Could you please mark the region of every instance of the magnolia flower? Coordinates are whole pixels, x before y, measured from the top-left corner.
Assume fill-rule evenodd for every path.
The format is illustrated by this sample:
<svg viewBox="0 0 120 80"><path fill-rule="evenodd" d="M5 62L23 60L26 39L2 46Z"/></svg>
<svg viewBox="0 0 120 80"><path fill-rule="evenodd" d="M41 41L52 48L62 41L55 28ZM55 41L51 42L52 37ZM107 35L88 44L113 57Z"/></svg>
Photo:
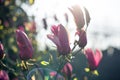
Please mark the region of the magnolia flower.
<svg viewBox="0 0 120 80"><path fill-rule="evenodd" d="M0 71L0 80L9 80L9 77L7 73L5 72L7 71L1 70Z"/></svg>
<svg viewBox="0 0 120 80"><path fill-rule="evenodd" d="M69 44L68 35L66 29L60 24L61 25L55 26L56 25L52 26L51 31L53 32L53 36L52 34L48 34L47 37L55 43L57 47L58 52L62 55L64 55L69 54L71 50Z"/></svg>
<svg viewBox="0 0 120 80"><path fill-rule="evenodd" d="M51 73L50 71L50 76L54 77L55 75L56 77L57 73L56 71L52 71Z"/></svg>
<svg viewBox="0 0 120 80"><path fill-rule="evenodd" d="M61 71L63 73L68 77L70 78L72 74L72 70L73 70L72 66L69 62L67 63L66 63Z"/></svg>
<svg viewBox="0 0 120 80"><path fill-rule="evenodd" d="M84 7L80 7L79 5L75 5L70 8L69 9L71 12L74 18L75 24L76 22L77 29L81 30L85 25L85 23L87 27L90 22L90 18L91 20L88 10Z"/></svg>
<svg viewBox="0 0 120 80"><path fill-rule="evenodd" d="M75 5L70 8L69 9L73 15L77 28L78 29L79 29L83 28L85 24L83 11L82 10L80 6L79 5Z"/></svg>
<svg viewBox="0 0 120 80"><path fill-rule="evenodd" d="M22 60L26 60L32 58L33 54L33 48L31 43L28 37L24 31L17 29L16 32L16 38L18 46L20 50L19 51L19 55Z"/></svg>
<svg viewBox="0 0 120 80"><path fill-rule="evenodd" d="M87 43L87 38L86 33L82 28L81 30L76 32L76 35L80 36L79 37L78 43L79 47L84 48L85 47Z"/></svg>
<svg viewBox="0 0 120 80"><path fill-rule="evenodd" d="M102 52L99 50L97 48L95 53L90 49L89 48L85 50L85 55L87 59L89 64L89 67L91 70L95 70L98 66L102 58Z"/></svg>
<svg viewBox="0 0 120 80"><path fill-rule="evenodd" d="M2 43L0 41L0 58L1 60L4 56L4 48Z"/></svg>
<svg viewBox="0 0 120 80"><path fill-rule="evenodd" d="M49 73L51 77L55 78L55 80L65 80L64 77L59 74L55 71L52 71Z"/></svg>

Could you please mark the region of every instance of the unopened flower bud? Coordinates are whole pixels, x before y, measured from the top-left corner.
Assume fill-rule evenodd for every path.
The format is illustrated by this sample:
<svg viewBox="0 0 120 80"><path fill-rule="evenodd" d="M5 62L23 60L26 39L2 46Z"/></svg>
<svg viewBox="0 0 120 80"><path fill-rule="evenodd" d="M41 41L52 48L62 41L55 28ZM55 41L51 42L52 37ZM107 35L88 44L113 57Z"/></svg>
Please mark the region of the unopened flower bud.
<svg viewBox="0 0 120 80"><path fill-rule="evenodd" d="M18 29L16 31L16 38L19 49L19 55L22 60L26 60L32 58L34 51L33 53L33 48L31 43L28 37L25 32L22 31Z"/></svg>

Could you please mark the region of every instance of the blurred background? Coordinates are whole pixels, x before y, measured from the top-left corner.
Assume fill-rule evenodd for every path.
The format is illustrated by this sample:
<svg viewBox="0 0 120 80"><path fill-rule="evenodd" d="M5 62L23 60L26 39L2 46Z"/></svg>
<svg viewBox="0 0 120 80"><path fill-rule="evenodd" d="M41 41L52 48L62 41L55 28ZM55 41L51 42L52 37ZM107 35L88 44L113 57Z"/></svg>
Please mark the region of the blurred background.
<svg viewBox="0 0 120 80"><path fill-rule="evenodd" d="M90 47L97 47L101 49L105 49L110 46L117 47L115 48L120 48L120 38L119 33L120 35L120 31L119 27L120 23L119 24L120 18L119 1L117 0L97 0L99 1L93 0L58 0L50 0L52 1L46 0L43 1L39 0L35 0L34 4L31 6L27 6L29 5L22 4L21 7L26 11L27 15L31 16L35 16L35 21L37 25L37 26L41 27L41 29L37 28L38 34L39 35L40 35L39 32L41 33L43 30L43 32L45 31L45 35L49 28L52 24L55 24L55 20L54 22L53 17L57 16L56 17L56 19L58 19L57 23L63 23L61 24L66 25L66 22L69 29L74 30L74 21L72 21L72 16L67 9L71 6L75 4L79 4L81 6L85 6L88 10L90 14L91 20L90 24L89 25L88 34L88 38L89 40L87 46ZM45 19L47 24L47 28L44 25L44 27L43 26L44 24L41 20L43 19L44 22L44 18ZM65 14L67 15L69 20L68 23L65 20ZM46 31L42 29L44 28L48 29L47 31ZM37 40L39 40L38 38L37 36ZM41 41L43 41L42 39ZM42 34L41 35L42 37Z"/></svg>
<svg viewBox="0 0 120 80"><path fill-rule="evenodd" d="M47 39L46 35L51 33L50 29L51 25L54 25L60 23L64 25L68 30L68 33L70 30L70 43L72 48L74 40L74 35L76 28L73 17L68 8L75 4L79 4L81 6L85 6L88 10L90 14L91 19L87 32L88 43L86 47L87 48L93 48L93 49L97 48L102 50L103 52L103 59L98 69L99 73L100 71L100 76L97 77L93 80L120 80L120 29L120 9L119 0L0 0L0 40L4 45L5 46L5 50L8 54L10 58L14 61L16 60L18 51L18 47L16 46L15 37L15 30L20 26L24 26L25 30L33 44L35 51L36 55L34 57L39 56L44 54L39 54L42 50L45 54L47 50L51 49L55 50L56 49L54 44L48 39ZM10 55L14 53L14 56ZM78 64L77 62L76 60L76 64Z"/></svg>

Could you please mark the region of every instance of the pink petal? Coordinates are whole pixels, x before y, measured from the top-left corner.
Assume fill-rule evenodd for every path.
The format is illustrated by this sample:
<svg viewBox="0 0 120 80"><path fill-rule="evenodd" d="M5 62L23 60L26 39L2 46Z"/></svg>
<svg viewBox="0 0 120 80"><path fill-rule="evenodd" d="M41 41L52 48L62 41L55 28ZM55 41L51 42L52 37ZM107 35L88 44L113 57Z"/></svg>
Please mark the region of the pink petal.
<svg viewBox="0 0 120 80"><path fill-rule="evenodd" d="M0 70L0 80L9 80L9 77L7 72L3 70Z"/></svg>
<svg viewBox="0 0 120 80"><path fill-rule="evenodd" d="M60 47L61 46L58 38L59 37L49 34L48 33L47 37L54 42L57 47L59 46Z"/></svg>
<svg viewBox="0 0 120 80"><path fill-rule="evenodd" d="M59 26L58 24L58 37L60 42L61 48L62 50L65 54L70 52L69 40L67 32L65 28L60 24Z"/></svg>
<svg viewBox="0 0 120 80"><path fill-rule="evenodd" d="M86 57L88 60L89 66L91 70L95 70L98 66L102 58L102 52L100 50L96 49L96 53L95 53L90 49L86 49L85 52Z"/></svg>
<svg viewBox="0 0 120 80"><path fill-rule="evenodd" d="M2 59L4 55L4 48L2 43L0 41L0 59Z"/></svg>
<svg viewBox="0 0 120 80"><path fill-rule="evenodd" d="M54 34L55 35L57 36L58 34L58 26L54 25L51 27L51 30Z"/></svg>
<svg viewBox="0 0 120 80"><path fill-rule="evenodd" d="M20 50L19 54L21 59L22 59L22 60L31 58L33 54L33 49L32 44L31 44L29 39L25 32L22 31L18 29L16 31L16 38L18 46Z"/></svg>
<svg viewBox="0 0 120 80"><path fill-rule="evenodd" d="M83 29L81 30L76 32L76 34L80 35L79 36L79 40L78 43L79 47L84 48L85 47L87 43L87 38L86 33Z"/></svg>
<svg viewBox="0 0 120 80"><path fill-rule="evenodd" d="M85 54L87 59L88 59L89 64L92 66L96 65L95 64L94 54L92 50L88 48L89 49L85 50Z"/></svg>
<svg viewBox="0 0 120 80"><path fill-rule="evenodd" d="M18 26L18 29L22 31L25 31L23 26Z"/></svg>
<svg viewBox="0 0 120 80"><path fill-rule="evenodd" d="M72 70L73 70L72 66L69 62L65 64L61 72L62 72L68 76L71 76L72 74Z"/></svg>
<svg viewBox="0 0 120 80"><path fill-rule="evenodd" d="M56 76L57 72L53 71L51 73L50 71L50 76L54 76L52 77Z"/></svg>
<svg viewBox="0 0 120 80"><path fill-rule="evenodd" d="M95 58L96 66L98 66L102 58L102 56L103 56L101 51L97 49L96 48L96 52L94 56Z"/></svg>
<svg viewBox="0 0 120 80"><path fill-rule="evenodd" d="M33 54L32 48L28 47L22 47L24 48L20 48L20 50L19 55L22 60L26 60L32 58Z"/></svg>
<svg viewBox="0 0 120 80"><path fill-rule="evenodd" d="M0 42L0 50L4 50L3 44Z"/></svg>
<svg viewBox="0 0 120 80"><path fill-rule="evenodd" d="M51 29L54 34L55 35L52 35L48 34L47 37L54 42L57 46L58 52L61 54L66 54L70 53L70 48L69 43L68 36L67 32L64 27L60 24L61 25L55 26L56 25L52 26L52 28Z"/></svg>
<svg viewBox="0 0 120 80"><path fill-rule="evenodd" d="M78 29L82 29L80 28L84 27L85 22L84 19L83 12L80 6L79 5L75 5L70 8L69 9L72 13L74 17L75 21L76 24Z"/></svg>

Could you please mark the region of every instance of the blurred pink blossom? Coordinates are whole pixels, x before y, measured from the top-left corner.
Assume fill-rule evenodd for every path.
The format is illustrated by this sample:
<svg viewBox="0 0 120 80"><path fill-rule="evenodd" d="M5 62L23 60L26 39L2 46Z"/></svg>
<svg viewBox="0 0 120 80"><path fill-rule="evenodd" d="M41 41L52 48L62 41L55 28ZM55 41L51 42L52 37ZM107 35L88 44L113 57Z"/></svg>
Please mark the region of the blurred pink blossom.
<svg viewBox="0 0 120 80"><path fill-rule="evenodd" d="M7 72L3 70L0 70L0 80L9 80L9 77Z"/></svg>
<svg viewBox="0 0 120 80"><path fill-rule="evenodd" d="M22 31L26 31L25 30L23 26L18 26L18 29Z"/></svg>
<svg viewBox="0 0 120 80"><path fill-rule="evenodd" d="M96 49L95 53L89 48L85 50L85 55L87 59L89 64L89 67L91 70L95 70L98 66L102 58L102 52L100 50Z"/></svg>
<svg viewBox="0 0 120 80"><path fill-rule="evenodd" d="M79 29L83 28L85 24L84 15L82 10L80 6L78 5L74 5L70 8L69 9L71 12L74 18L75 24L76 22L77 29Z"/></svg>
<svg viewBox="0 0 120 80"><path fill-rule="evenodd" d="M65 64L61 72L63 73L68 77L70 77L72 74L72 70L73 70L72 66L69 62Z"/></svg>
<svg viewBox="0 0 120 80"><path fill-rule="evenodd" d="M57 47L58 52L62 55L65 55L70 53L71 49L70 48L68 36L67 32L63 25L59 24L58 26L54 26L56 25L52 26L51 30L53 34L48 34L47 37L55 43Z"/></svg>
<svg viewBox="0 0 120 80"><path fill-rule="evenodd" d="M32 58L34 51L33 53L33 48L31 43L28 37L24 31L17 29L16 32L16 38L19 49L19 55L22 60L26 60Z"/></svg>
<svg viewBox="0 0 120 80"><path fill-rule="evenodd" d="M56 77L57 72L56 71L52 71L51 73L50 71L50 76L54 77L55 75Z"/></svg>

